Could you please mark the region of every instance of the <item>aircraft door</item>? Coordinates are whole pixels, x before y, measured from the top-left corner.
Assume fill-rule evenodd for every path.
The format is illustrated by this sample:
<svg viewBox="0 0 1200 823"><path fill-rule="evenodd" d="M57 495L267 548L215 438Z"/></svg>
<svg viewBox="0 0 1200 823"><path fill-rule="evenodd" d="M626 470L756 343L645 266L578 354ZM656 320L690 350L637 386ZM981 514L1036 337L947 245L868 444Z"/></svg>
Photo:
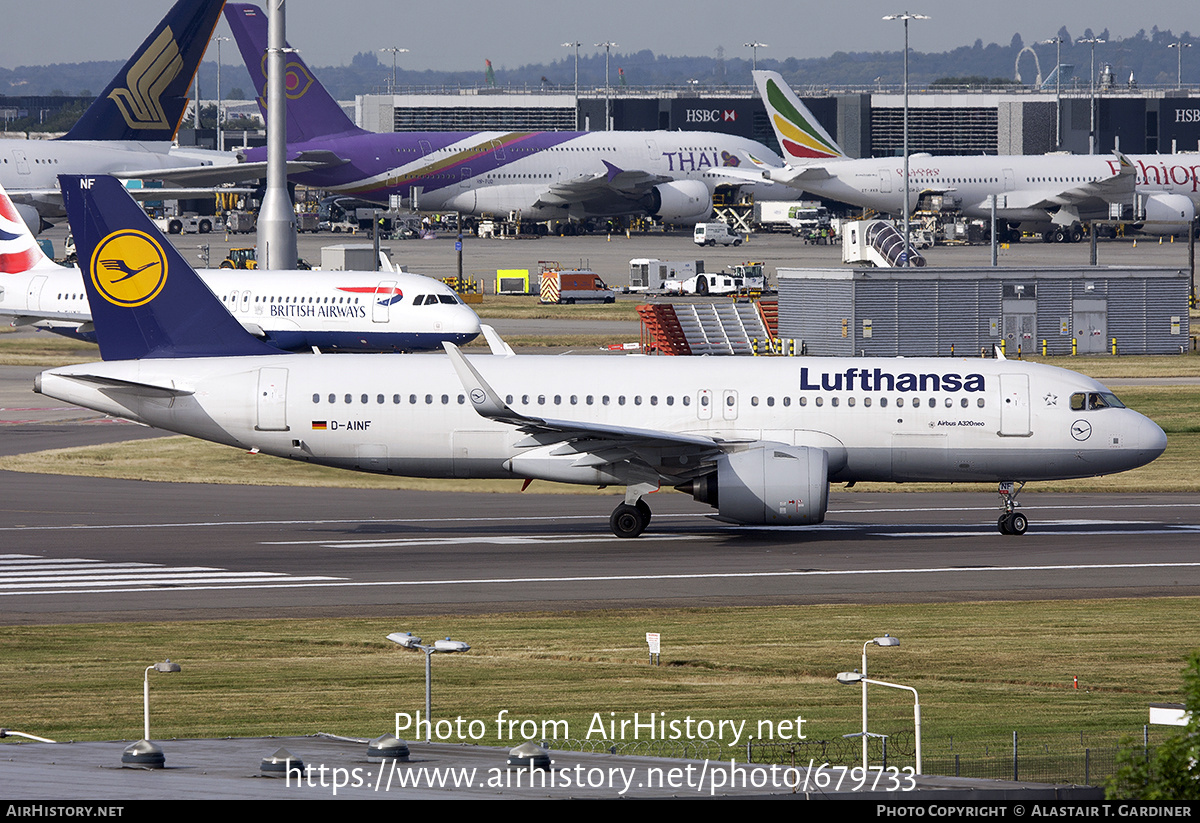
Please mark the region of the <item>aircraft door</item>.
<svg viewBox="0 0 1200 823"><path fill-rule="evenodd" d="M259 369L257 401L257 431L289 431L286 416L287 384L288 369L270 367Z"/></svg>
<svg viewBox="0 0 1200 823"><path fill-rule="evenodd" d="M35 276L30 282L27 291L27 299L26 308L32 310L36 310L40 309L40 294L47 280L47 276Z"/></svg>
<svg viewBox="0 0 1200 823"><path fill-rule="evenodd" d="M26 175L30 175L30 169L27 157L24 151L14 150L13 155L18 174Z"/></svg>
<svg viewBox="0 0 1200 823"><path fill-rule="evenodd" d="M884 168L879 170L879 191L884 194L892 192L891 179L891 173L890 169Z"/></svg>
<svg viewBox="0 0 1200 823"><path fill-rule="evenodd" d="M736 390L724 390L722 400L722 409L724 420L736 420L738 413L738 394Z"/></svg>
<svg viewBox="0 0 1200 823"><path fill-rule="evenodd" d="M1003 169L1003 179L1004 191L1006 192L1014 190L1015 186L1015 177L1013 169Z"/></svg>
<svg viewBox="0 0 1200 823"><path fill-rule="evenodd" d="M710 390L698 390L696 400L696 408L698 419L705 420L710 420L712 417L712 394Z"/></svg>
<svg viewBox="0 0 1200 823"><path fill-rule="evenodd" d="M1028 436L1032 434L1030 424L1029 379L1027 374L1000 374L1000 404L1001 422L999 435L1004 436Z"/></svg>
<svg viewBox="0 0 1200 823"><path fill-rule="evenodd" d="M433 151L430 142L427 140L419 140L419 145L421 153L423 157L430 155Z"/></svg>
<svg viewBox="0 0 1200 823"><path fill-rule="evenodd" d="M396 285L396 281L381 281L377 286L373 297L372 312L372 323L389 323L390 307L393 299L393 295Z"/></svg>

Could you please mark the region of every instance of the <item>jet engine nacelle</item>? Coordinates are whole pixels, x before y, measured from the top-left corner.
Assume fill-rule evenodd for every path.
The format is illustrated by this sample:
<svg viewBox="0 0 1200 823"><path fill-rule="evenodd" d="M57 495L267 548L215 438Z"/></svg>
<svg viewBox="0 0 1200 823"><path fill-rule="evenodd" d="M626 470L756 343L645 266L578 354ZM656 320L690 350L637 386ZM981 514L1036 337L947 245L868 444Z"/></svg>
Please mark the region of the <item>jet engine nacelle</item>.
<svg viewBox="0 0 1200 823"><path fill-rule="evenodd" d="M724 455L718 459L715 472L678 487L682 491L691 492L694 498L717 508L721 519L752 525L806 525L822 523L828 505L828 455L823 449L801 446L766 446Z"/></svg>
<svg viewBox="0 0 1200 823"><path fill-rule="evenodd" d="M650 215L669 223L683 223L700 221L708 217L712 211L711 193L703 182L692 180L682 180L657 185L647 196L646 210Z"/></svg>
<svg viewBox="0 0 1200 823"><path fill-rule="evenodd" d="M49 225L44 222L35 207L27 204L17 203L13 203L14 207L21 218L28 228L31 233L36 236L41 232L43 228Z"/></svg>
<svg viewBox="0 0 1200 823"><path fill-rule="evenodd" d="M1185 233L1195 217L1195 205L1188 196L1177 194L1159 194L1148 197L1145 202L1145 212L1146 222L1141 229L1143 233L1154 235L1164 235Z"/></svg>

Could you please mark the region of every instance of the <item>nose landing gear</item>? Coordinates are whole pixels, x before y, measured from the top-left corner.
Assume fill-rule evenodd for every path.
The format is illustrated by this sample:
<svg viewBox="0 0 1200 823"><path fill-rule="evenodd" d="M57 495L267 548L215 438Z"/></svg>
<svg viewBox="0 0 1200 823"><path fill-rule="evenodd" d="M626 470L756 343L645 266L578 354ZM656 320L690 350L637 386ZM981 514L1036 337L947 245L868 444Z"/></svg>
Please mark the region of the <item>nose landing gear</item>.
<svg viewBox="0 0 1200 823"><path fill-rule="evenodd" d="M1006 535L1022 535L1026 533L1028 526L1028 520L1026 516L1016 510L1018 506L1016 499L1026 482L1006 481L999 484L998 490L1003 502L1004 514L1000 516L997 523L999 532Z"/></svg>

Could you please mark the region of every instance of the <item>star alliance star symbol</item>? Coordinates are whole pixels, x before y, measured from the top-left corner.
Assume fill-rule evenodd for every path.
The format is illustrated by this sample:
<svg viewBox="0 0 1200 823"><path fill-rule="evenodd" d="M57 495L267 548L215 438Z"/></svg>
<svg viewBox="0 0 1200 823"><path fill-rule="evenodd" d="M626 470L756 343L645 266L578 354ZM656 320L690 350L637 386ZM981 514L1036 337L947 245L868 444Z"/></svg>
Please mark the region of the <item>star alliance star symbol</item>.
<svg viewBox="0 0 1200 823"><path fill-rule="evenodd" d="M1055 406L1057 403L1057 395L1052 393L1048 393L1044 396L1044 400L1047 406Z"/></svg>

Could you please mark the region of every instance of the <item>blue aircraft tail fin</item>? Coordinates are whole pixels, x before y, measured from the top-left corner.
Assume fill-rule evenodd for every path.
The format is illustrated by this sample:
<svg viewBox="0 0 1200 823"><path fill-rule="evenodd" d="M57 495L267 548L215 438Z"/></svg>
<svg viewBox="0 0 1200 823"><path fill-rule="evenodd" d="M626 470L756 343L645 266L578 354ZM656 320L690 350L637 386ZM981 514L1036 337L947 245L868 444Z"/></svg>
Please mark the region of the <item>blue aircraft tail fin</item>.
<svg viewBox="0 0 1200 823"><path fill-rule="evenodd" d="M74 239L103 360L122 360L165 357L197 357L276 354L282 353L245 331L198 276L177 250L166 240L117 179L109 176L60 175L59 180Z"/></svg>
<svg viewBox="0 0 1200 823"><path fill-rule="evenodd" d="M108 86L64 137L69 140L144 141L156 142L173 140L187 105L190 87L216 25L225 0L178 0Z"/></svg>
<svg viewBox="0 0 1200 823"><path fill-rule="evenodd" d="M305 142L313 139L362 133L341 107L315 77L297 53L289 52L286 58L287 138L289 144ZM225 15L255 87L258 104L265 120L267 116L266 103L268 20L266 12L251 4L229 3L226 8Z"/></svg>

